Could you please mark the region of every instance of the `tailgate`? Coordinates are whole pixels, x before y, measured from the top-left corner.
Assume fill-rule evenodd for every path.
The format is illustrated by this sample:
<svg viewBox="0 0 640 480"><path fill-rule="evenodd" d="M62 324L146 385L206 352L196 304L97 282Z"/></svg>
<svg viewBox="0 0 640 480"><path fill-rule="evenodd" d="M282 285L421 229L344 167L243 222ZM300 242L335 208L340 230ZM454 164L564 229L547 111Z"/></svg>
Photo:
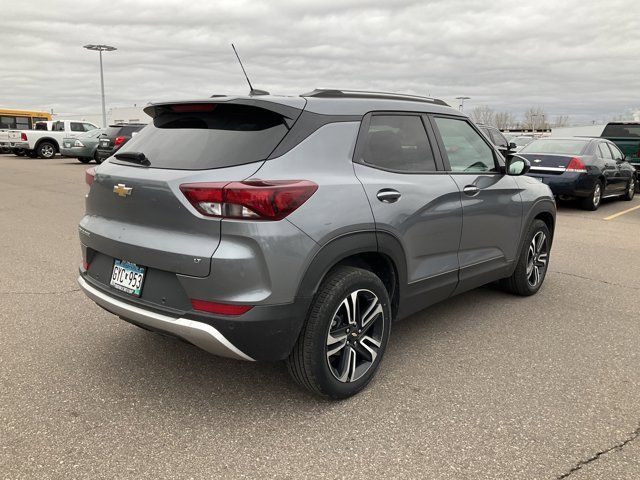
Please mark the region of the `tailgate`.
<svg viewBox="0 0 640 480"><path fill-rule="evenodd" d="M80 222L80 237L83 244L93 250L144 266L186 275L202 277L209 275L211 258L220 241L220 219L208 218L197 213L179 190L179 184L197 181L216 181L249 177L258 168L254 164L207 172L191 172L180 170L152 169L107 163L101 165L86 200L86 214Z"/></svg>

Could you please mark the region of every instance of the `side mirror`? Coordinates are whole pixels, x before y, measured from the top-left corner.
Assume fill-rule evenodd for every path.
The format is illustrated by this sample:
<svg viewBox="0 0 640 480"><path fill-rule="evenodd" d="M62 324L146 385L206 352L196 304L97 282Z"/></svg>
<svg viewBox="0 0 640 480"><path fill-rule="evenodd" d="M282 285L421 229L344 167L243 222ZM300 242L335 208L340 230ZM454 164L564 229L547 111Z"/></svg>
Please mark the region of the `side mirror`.
<svg viewBox="0 0 640 480"><path fill-rule="evenodd" d="M515 176L526 175L529 171L531 166L529 160L523 157L515 155L507 159L505 168L507 175Z"/></svg>
<svg viewBox="0 0 640 480"><path fill-rule="evenodd" d="M512 150L516 149L517 148L517 144L513 142L510 142L508 146L509 149Z"/></svg>

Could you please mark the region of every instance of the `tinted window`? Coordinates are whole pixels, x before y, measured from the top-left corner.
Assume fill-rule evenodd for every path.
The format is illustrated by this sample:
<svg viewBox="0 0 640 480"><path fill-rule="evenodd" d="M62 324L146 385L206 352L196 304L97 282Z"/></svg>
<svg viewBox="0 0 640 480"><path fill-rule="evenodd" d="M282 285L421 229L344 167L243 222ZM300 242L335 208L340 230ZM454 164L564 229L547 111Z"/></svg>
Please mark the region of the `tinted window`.
<svg viewBox="0 0 640 480"><path fill-rule="evenodd" d="M111 126L106 129L105 130L104 134L108 137L110 138L114 138L119 135L119 133L122 127L118 126Z"/></svg>
<svg viewBox="0 0 640 480"><path fill-rule="evenodd" d="M604 137L640 137L640 124L608 124L605 128L601 136Z"/></svg>
<svg viewBox="0 0 640 480"><path fill-rule="evenodd" d="M452 171L482 172L495 170L495 162L492 148L488 145L478 133L464 120L440 117L434 117L435 121L444 145L446 152Z"/></svg>
<svg viewBox="0 0 640 480"><path fill-rule="evenodd" d="M384 169L407 172L420 172L436 170L434 156L422 120L419 116L389 115L373 115L371 119L366 140L366 145L362 160L367 164Z"/></svg>
<svg viewBox="0 0 640 480"><path fill-rule="evenodd" d="M138 132L139 131L144 127L140 125L126 125L122 127L118 134L118 136L124 136L131 137L134 132Z"/></svg>
<svg viewBox="0 0 640 480"><path fill-rule="evenodd" d="M74 132L84 132L85 130L82 123L76 122L71 122L70 125L70 130Z"/></svg>
<svg viewBox="0 0 640 480"><path fill-rule="evenodd" d="M606 143L599 143L598 145L599 155L601 158L606 159L611 159L613 158L611 153Z"/></svg>
<svg viewBox="0 0 640 480"><path fill-rule="evenodd" d="M53 122L52 127L52 131L64 131L64 122L57 121L59 122Z"/></svg>
<svg viewBox="0 0 640 480"><path fill-rule="evenodd" d="M555 154L578 155L581 153L589 141L588 140L566 139L539 139L530 143L523 148L519 153L542 153Z"/></svg>
<svg viewBox="0 0 640 480"><path fill-rule="evenodd" d="M192 170L217 168L245 164L265 160L285 136L288 130L281 116L273 112L258 107L230 104L214 104L211 111L182 112L178 113L166 112L155 118L153 123L147 126L137 134L121 150L143 152L149 160L152 168L167 168Z"/></svg>

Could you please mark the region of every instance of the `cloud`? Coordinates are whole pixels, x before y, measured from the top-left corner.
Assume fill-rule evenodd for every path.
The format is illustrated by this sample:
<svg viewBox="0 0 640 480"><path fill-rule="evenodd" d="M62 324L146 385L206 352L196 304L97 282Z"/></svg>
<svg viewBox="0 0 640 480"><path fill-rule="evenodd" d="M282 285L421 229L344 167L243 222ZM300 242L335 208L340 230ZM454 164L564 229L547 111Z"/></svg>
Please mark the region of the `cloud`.
<svg viewBox="0 0 640 480"><path fill-rule="evenodd" d="M468 107L483 104L519 115L529 106L542 106L551 115L571 115L574 121L603 120L640 104L637 71L640 47L640 1L581 2L576 0L531 2L454 0L436 2L328 0L322 2L274 1L269 2L144 0L103 2L37 1L5 2L2 25L4 45L0 52L0 106L42 109L73 113L92 113L100 110L98 55L81 47L88 43L109 43L119 49L104 56L106 92L108 106L143 104L151 100L206 97L214 93L247 93L247 87L229 44L235 42L255 87L282 94L298 94L320 86L325 87L380 90L437 96L453 103L458 95L471 96Z"/></svg>

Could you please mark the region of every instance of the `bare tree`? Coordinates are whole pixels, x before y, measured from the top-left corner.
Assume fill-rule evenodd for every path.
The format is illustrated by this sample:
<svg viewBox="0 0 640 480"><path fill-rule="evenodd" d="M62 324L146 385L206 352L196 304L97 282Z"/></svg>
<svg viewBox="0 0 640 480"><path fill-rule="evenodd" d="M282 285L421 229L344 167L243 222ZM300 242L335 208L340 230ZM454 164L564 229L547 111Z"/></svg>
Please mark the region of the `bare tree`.
<svg viewBox="0 0 640 480"><path fill-rule="evenodd" d="M523 127L527 129L533 129L540 130L548 128L547 117L545 110L541 107L530 107L525 111L524 116Z"/></svg>
<svg viewBox="0 0 640 480"><path fill-rule="evenodd" d="M494 116L494 124L497 128L501 130L505 130L511 128L515 124L515 120L513 116L510 112L503 111L501 112L496 112Z"/></svg>
<svg viewBox="0 0 640 480"><path fill-rule="evenodd" d="M487 124L492 125L494 124L494 112L491 108L486 105L475 106L471 113L471 118L477 123Z"/></svg>
<svg viewBox="0 0 640 480"><path fill-rule="evenodd" d="M569 116L563 115L558 115L560 116L556 116L553 126L557 128L568 127L569 125Z"/></svg>

